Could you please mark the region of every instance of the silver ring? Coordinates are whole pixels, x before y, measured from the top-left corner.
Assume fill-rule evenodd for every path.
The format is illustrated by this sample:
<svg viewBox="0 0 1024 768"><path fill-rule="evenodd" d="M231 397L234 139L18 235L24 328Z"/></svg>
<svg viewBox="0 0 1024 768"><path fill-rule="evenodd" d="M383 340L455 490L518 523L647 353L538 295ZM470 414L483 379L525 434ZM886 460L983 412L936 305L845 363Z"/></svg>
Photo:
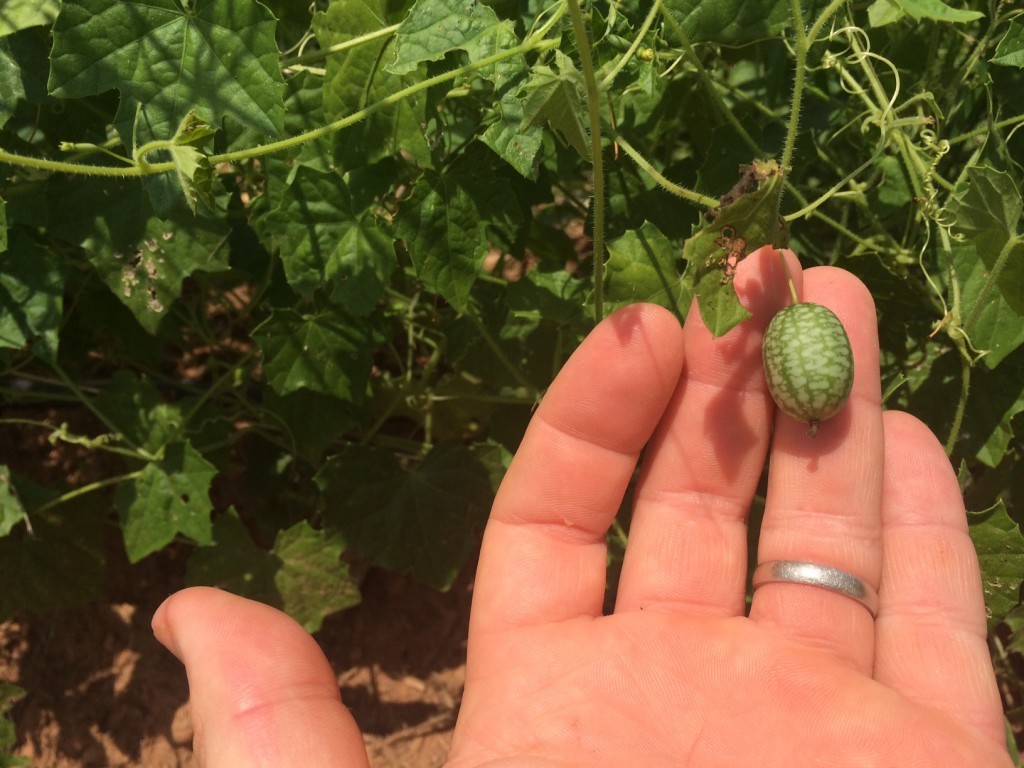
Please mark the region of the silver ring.
<svg viewBox="0 0 1024 768"><path fill-rule="evenodd" d="M874 618L878 613L878 596L875 590L855 576L839 569L814 563L801 561L770 561L758 565L753 574L753 587L754 591L764 584L775 582L795 583L818 587L844 595L862 604Z"/></svg>

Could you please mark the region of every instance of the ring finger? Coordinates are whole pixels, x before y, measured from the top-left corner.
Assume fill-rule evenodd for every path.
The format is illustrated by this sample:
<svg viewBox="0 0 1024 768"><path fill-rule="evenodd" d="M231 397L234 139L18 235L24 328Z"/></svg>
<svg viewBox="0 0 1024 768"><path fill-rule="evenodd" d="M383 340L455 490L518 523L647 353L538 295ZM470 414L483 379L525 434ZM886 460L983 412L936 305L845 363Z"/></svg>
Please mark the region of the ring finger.
<svg viewBox="0 0 1024 768"><path fill-rule="evenodd" d="M848 404L835 416L822 424L816 438L808 435L808 425L776 411L769 470L767 499L758 550L758 563L792 560L810 562L848 572L876 591L881 568L881 494L883 463L883 438L880 399L878 338L873 300L864 285L844 270L825 267L804 272L804 300L825 304L839 316L850 338L854 359L854 384ZM864 605L844 595L818 587L788 582L769 582L756 589L749 617L763 625L773 626L801 642L830 651L857 669L870 674L873 661L874 618Z"/></svg>

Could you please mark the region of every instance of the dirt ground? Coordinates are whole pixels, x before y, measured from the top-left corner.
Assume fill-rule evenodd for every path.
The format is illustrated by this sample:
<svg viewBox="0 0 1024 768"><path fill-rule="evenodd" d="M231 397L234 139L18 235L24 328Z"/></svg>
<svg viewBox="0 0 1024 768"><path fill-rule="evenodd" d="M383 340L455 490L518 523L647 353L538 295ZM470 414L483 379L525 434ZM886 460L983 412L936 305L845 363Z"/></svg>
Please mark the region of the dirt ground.
<svg viewBox="0 0 1024 768"><path fill-rule="evenodd" d="M19 739L17 754L30 758L35 768L170 768L198 766L191 753L192 734L186 680L182 666L154 640L148 622L164 596L183 586L183 553L168 551L149 558L133 568L125 564L108 593L115 598L50 615L19 615L0 625L0 680L14 682L29 693L12 711ZM464 575L449 593L441 594L410 579L381 571L370 571L363 585L364 603L327 619L316 637L336 670L342 696L362 729L372 766L383 768L428 768L443 765L462 690L470 589L469 573Z"/></svg>

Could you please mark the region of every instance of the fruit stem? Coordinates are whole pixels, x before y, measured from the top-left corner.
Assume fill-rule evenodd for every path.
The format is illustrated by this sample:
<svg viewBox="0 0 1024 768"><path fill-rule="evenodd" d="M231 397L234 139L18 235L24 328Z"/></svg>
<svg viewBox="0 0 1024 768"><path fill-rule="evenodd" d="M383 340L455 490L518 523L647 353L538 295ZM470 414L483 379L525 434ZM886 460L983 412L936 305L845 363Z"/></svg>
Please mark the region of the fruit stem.
<svg viewBox="0 0 1024 768"><path fill-rule="evenodd" d="M799 298L784 254L781 249L776 249L776 253L778 254L786 276L787 283L792 301L793 305L799 303Z"/></svg>

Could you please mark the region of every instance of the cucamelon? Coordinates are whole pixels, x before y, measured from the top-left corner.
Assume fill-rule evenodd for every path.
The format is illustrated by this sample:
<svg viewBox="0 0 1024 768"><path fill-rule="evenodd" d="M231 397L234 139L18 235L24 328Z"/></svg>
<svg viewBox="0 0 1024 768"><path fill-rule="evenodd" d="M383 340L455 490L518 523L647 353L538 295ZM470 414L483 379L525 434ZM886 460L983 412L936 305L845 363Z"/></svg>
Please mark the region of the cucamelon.
<svg viewBox="0 0 1024 768"><path fill-rule="evenodd" d="M854 371L852 351L848 336L839 318L828 308L815 303L801 302L785 307L773 317L764 335L762 349L763 368L769 391L781 411L810 425L809 435L815 436L821 422L836 414L844 405L851 391Z"/></svg>

